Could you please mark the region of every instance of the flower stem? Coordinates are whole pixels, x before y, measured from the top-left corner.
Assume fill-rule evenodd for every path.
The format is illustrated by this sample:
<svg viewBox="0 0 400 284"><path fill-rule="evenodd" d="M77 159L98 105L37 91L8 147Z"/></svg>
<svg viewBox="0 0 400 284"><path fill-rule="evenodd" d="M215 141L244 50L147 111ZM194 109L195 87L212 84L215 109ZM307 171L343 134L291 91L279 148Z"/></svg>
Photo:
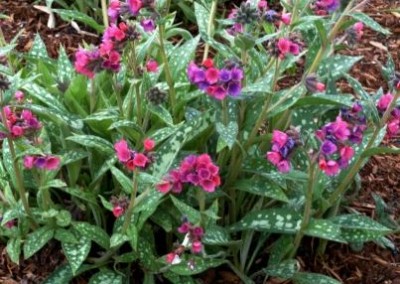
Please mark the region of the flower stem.
<svg viewBox="0 0 400 284"><path fill-rule="evenodd" d="M141 76L138 73L138 67L136 55L136 46L134 41L133 40L130 46L129 61L129 66L131 69L133 73L135 79L137 79ZM138 83L134 82L135 93L136 101L136 110L137 122L140 126L141 123L142 117L142 105L141 100L140 87ZM132 100L132 95L131 93L131 98L128 107L127 117L129 121L130 117L131 119L133 103Z"/></svg>
<svg viewBox="0 0 400 284"><path fill-rule="evenodd" d="M213 0L212 2L210 14L208 22L207 30L207 34L209 38L211 38L211 34L213 30L214 26L214 20L216 13L217 8L218 0ZM205 47L203 57L203 61L207 59L210 47L208 41L205 45Z"/></svg>
<svg viewBox="0 0 400 284"><path fill-rule="evenodd" d="M133 189L131 193L130 202L127 211L125 215L125 219L122 228L122 234L124 234L128 228L131 221L133 211L135 203L136 197L138 190L138 171L136 168L133 175Z"/></svg>
<svg viewBox="0 0 400 284"><path fill-rule="evenodd" d="M89 99L90 113L91 115L94 111L96 106L96 100L95 85L94 78L93 78L91 79L90 80L90 95Z"/></svg>
<svg viewBox="0 0 400 284"><path fill-rule="evenodd" d="M170 106L173 114L176 110L176 94L174 86L174 82L171 73L168 60L165 49L164 40L165 27L164 24L160 24L159 27L159 36L160 48L162 60L164 64L164 70L166 78L166 79L169 89Z"/></svg>
<svg viewBox="0 0 400 284"><path fill-rule="evenodd" d="M308 227L311 216L312 206L314 185L315 181L316 167L315 163L311 163L309 169L309 178L308 185L306 193L306 199L305 203L303 216L300 228L295 237L293 250L291 251L290 258L293 258L295 255L303 237L306 229Z"/></svg>
<svg viewBox="0 0 400 284"><path fill-rule="evenodd" d="M104 26L106 29L109 25L108 19L107 6L106 0L101 0L102 15L103 19Z"/></svg>

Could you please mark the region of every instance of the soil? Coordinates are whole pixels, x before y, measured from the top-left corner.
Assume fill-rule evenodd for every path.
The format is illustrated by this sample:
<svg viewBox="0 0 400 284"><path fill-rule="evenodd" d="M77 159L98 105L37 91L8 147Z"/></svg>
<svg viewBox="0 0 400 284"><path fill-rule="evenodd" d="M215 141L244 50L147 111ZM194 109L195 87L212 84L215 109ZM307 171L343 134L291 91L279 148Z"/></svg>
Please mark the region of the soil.
<svg viewBox="0 0 400 284"><path fill-rule="evenodd" d="M384 249L373 243L369 243L360 251L353 251L349 246L333 243L329 243L323 258L315 257L311 240L308 249L297 258L303 271L307 271L321 273L335 278L343 283L354 284L400 284L400 257L397 250ZM400 70L400 12L387 11L400 6L399 0L369 0L362 9L383 26L390 30L392 34L388 36L384 36L366 27L363 37L356 47L343 50L341 54L356 55L362 55L363 59L355 65L351 71L351 75L359 80L368 92L375 92L381 87L387 92L387 86L381 74L381 66L385 64L389 51L396 65L396 70ZM35 34L39 33L46 44L49 55L56 58L60 44L64 45L68 54L72 55L82 42L97 43L100 38L94 35L79 34L71 25L56 17L57 25L55 29L50 29L46 26L48 15L32 7L34 1L14 0L1 0L0 5L0 11L11 18L4 20L0 20L0 26L4 34L5 39L9 41L22 29L17 48L20 51L28 51L31 47ZM361 172L361 188L356 199L349 195L347 207L343 208L349 212L354 209L372 217L376 216L376 208L372 194L378 194L388 205L387 209L393 219L397 221L400 217L400 156L390 155L373 156ZM51 243L29 260L21 260L19 267L9 261L6 255L4 246L0 246L0 282L8 284L21 283L40 283L57 267L66 261L58 246ZM204 283L240 283L239 279L231 272L224 270L210 270L202 276ZM400 140L396 138L391 140L385 139L384 144L399 146ZM394 235L388 238L395 243L396 248L400 247L400 236ZM290 283L276 279L270 279L266 282L270 284L283 283ZM342 90L351 92L351 88L343 82ZM297 78L287 78L285 82L293 82ZM74 283L88 283L81 278ZM89 28L85 30L91 32Z"/></svg>

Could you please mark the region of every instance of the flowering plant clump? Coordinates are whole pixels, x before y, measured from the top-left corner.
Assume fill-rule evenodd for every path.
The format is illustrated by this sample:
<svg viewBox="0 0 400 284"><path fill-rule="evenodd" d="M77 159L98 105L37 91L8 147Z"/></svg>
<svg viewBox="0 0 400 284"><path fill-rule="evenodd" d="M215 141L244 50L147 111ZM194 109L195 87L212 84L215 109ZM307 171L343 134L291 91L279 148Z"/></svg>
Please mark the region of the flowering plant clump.
<svg viewBox="0 0 400 284"><path fill-rule="evenodd" d="M112 0L92 9L103 13L103 25L86 15L55 9L99 32L99 45L78 48L71 59L61 46L58 59L50 58L39 35L34 40L32 50L27 54L18 54L13 43L0 47L0 136L2 151L0 158L0 238L11 261L18 264L21 258L29 259L50 242L57 243L66 258L65 264L48 276L44 283L70 283L76 277L90 277L89 283L127 283L133 279L139 283L196 283L199 274L211 269L230 269L245 283L258 283L260 278L274 276L297 283L338 283L333 279L322 275L298 271L297 254L305 236L311 237L319 254L323 254L329 241L360 246L372 240L395 248L387 235L400 230L382 211L375 220L348 206L348 191L353 189L358 173L371 155L400 152L397 148L380 145L386 134L391 138L400 133L400 77L390 56L381 69L388 84L370 95L349 72L361 57L346 56L338 50L356 47L363 39L363 32L368 27L387 35L389 31L361 12L356 1L323 0L307 1L244 1L236 8L217 0L197 1ZM344 93L338 88L348 82L350 93ZM384 208L384 200L374 196L378 208ZM261 267L257 259L265 259Z"/></svg>

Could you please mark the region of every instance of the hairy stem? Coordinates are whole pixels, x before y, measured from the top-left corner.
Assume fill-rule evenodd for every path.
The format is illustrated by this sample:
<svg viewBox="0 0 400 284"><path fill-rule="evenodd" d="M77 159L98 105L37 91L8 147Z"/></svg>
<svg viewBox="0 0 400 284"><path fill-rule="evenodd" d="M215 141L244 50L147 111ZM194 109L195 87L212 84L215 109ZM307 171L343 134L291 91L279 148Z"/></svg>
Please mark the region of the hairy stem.
<svg viewBox="0 0 400 284"><path fill-rule="evenodd" d="M125 219L122 228L122 234L124 234L128 228L131 221L133 211L136 199L136 197L138 189L138 171L136 168L133 175L133 189L131 193L130 202L127 211L125 215Z"/></svg>
<svg viewBox="0 0 400 284"><path fill-rule="evenodd" d="M207 33L208 37L210 37L211 39L211 34L214 28L214 21L216 13L217 8L218 0L213 0L212 2L209 20L208 19ZM206 43L205 46L203 57L203 61L207 59L208 57L209 50L210 48L209 43Z"/></svg>

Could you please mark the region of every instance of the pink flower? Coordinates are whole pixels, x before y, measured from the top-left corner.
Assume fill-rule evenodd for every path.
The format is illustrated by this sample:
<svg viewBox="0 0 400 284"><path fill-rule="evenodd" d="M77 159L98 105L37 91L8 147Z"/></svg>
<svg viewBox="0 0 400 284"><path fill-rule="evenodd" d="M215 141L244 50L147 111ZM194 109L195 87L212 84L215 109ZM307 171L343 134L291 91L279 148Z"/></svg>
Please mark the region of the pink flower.
<svg viewBox="0 0 400 284"><path fill-rule="evenodd" d="M278 164L282 159L281 155L277 152L267 152L266 158L274 165L277 166Z"/></svg>
<svg viewBox="0 0 400 284"><path fill-rule="evenodd" d="M290 25L291 21L291 13L284 13L283 15L282 13L281 19L284 24L289 25Z"/></svg>
<svg viewBox="0 0 400 284"><path fill-rule="evenodd" d="M146 151L150 151L154 149L155 145L155 141L151 139L147 138L146 138L143 143L144 145L144 147Z"/></svg>
<svg viewBox="0 0 400 284"><path fill-rule="evenodd" d="M179 233L184 234L188 233L191 227L191 224L189 222L186 222L182 223L180 227L177 228L179 229L177 229Z"/></svg>
<svg viewBox="0 0 400 284"><path fill-rule="evenodd" d="M55 170L59 167L60 163L60 158L55 156L47 156L44 168L48 170Z"/></svg>
<svg viewBox="0 0 400 284"><path fill-rule="evenodd" d="M219 70L215 68L211 67L212 68L208 68L205 73L206 79L209 84L214 84L218 82L219 76Z"/></svg>
<svg viewBox="0 0 400 284"><path fill-rule="evenodd" d="M318 92L324 92L326 88L325 84L324 84L320 82L319 81L316 85L316 88Z"/></svg>
<svg viewBox="0 0 400 284"><path fill-rule="evenodd" d="M156 27L153 19L143 19L140 23L143 28L145 32L150 32L154 31Z"/></svg>
<svg viewBox="0 0 400 284"><path fill-rule="evenodd" d="M119 17L120 5L120 1L116 0L111 0L111 1L108 8L107 13L110 18L111 23L112 22L115 22L118 18Z"/></svg>
<svg viewBox="0 0 400 284"><path fill-rule="evenodd" d="M147 72L149 72L154 73L158 71L158 64L156 60L152 59L151 59L149 60L148 60L146 64L146 68Z"/></svg>
<svg viewBox="0 0 400 284"><path fill-rule="evenodd" d="M13 127L12 125L11 132L12 136L16 137L20 137L23 136L24 132L24 130L21 126L15 125Z"/></svg>
<svg viewBox="0 0 400 284"><path fill-rule="evenodd" d="M353 148L349 146L346 146L341 149L340 150L340 157L344 160L349 161L354 155L354 150Z"/></svg>
<svg viewBox="0 0 400 284"><path fill-rule="evenodd" d="M348 123L342 120L342 119L339 115L336 120L336 121L331 124L332 128L332 134L338 139L343 141L347 140L350 134L350 130L348 128Z"/></svg>
<svg viewBox="0 0 400 284"><path fill-rule="evenodd" d="M393 99L393 95L390 93L386 93L388 94L382 95L377 104L377 107L379 111L385 111L391 103Z"/></svg>
<svg viewBox="0 0 400 284"><path fill-rule="evenodd" d="M204 229L202 227L196 226L198 227L193 228L192 233L195 237L200 238L202 238L204 234Z"/></svg>
<svg viewBox="0 0 400 284"><path fill-rule="evenodd" d="M121 140L113 145L116 152L118 159L122 162L127 162L131 157L131 152L128 146L127 141L123 140Z"/></svg>
<svg viewBox="0 0 400 284"><path fill-rule="evenodd" d="M17 101L18 102L22 102L24 99L24 93L21 91L16 91L14 95L14 96Z"/></svg>
<svg viewBox="0 0 400 284"><path fill-rule="evenodd" d="M34 165L34 157L32 156L25 156L23 161L24 167L28 169L32 169Z"/></svg>
<svg viewBox="0 0 400 284"><path fill-rule="evenodd" d="M131 12L134 16L138 14L143 5L142 1L138 0L128 0L128 5Z"/></svg>
<svg viewBox="0 0 400 284"><path fill-rule="evenodd" d="M201 242L199 241L195 241L192 243L192 247L191 249L192 253L196 254L201 253L201 252L203 248L203 246Z"/></svg>
<svg viewBox="0 0 400 284"><path fill-rule="evenodd" d="M257 5L258 9L261 10L266 10L268 8L268 4L267 1L263 0L260 0Z"/></svg>
<svg viewBox="0 0 400 284"><path fill-rule="evenodd" d="M394 136L392 135L397 135L400 129L400 119L395 119L389 122L387 128L388 126L388 134Z"/></svg>
<svg viewBox="0 0 400 284"><path fill-rule="evenodd" d="M327 162L326 163L325 159L320 159L319 164L320 169L326 174L329 176L332 176L337 175L340 169L339 165L336 161L332 160L330 160Z"/></svg>
<svg viewBox="0 0 400 284"><path fill-rule="evenodd" d="M284 173L285 173L289 172L291 168L290 164L287 160L283 160L281 161L277 164L277 168L279 172Z"/></svg>
<svg viewBox="0 0 400 284"><path fill-rule="evenodd" d="M156 185L156 189L160 192L164 194L168 193L172 188L172 184L168 181L164 181L160 183L159 183Z"/></svg>
<svg viewBox="0 0 400 284"><path fill-rule="evenodd" d="M292 43L291 42L291 41L285 38L280 38L278 41L277 46L280 53L280 56L281 58L285 57L286 54L290 52L290 48Z"/></svg>
<svg viewBox="0 0 400 284"><path fill-rule="evenodd" d="M274 143L276 143L280 146L278 147L283 147L286 143L288 139L288 135L287 134L283 132L278 130L274 130L273 133L272 138L272 142Z"/></svg>
<svg viewBox="0 0 400 284"><path fill-rule="evenodd" d="M134 155L133 162L135 166L144 168L149 160L148 159L144 154L140 153L137 153Z"/></svg>
<svg viewBox="0 0 400 284"><path fill-rule="evenodd" d="M125 210L124 209L124 208L118 205L117 205L113 207L112 211L114 216L117 218L123 215Z"/></svg>
<svg viewBox="0 0 400 284"><path fill-rule="evenodd" d="M175 260L176 257L180 258L179 257L176 253L172 252L166 255L166 261L167 263L172 264Z"/></svg>
<svg viewBox="0 0 400 284"><path fill-rule="evenodd" d="M212 59L210 58L208 58L204 60L202 64L203 66L207 68L211 68L214 67L214 63Z"/></svg>
<svg viewBox="0 0 400 284"><path fill-rule="evenodd" d="M353 27L355 31L359 32L363 32L362 31L364 27L364 24L362 22L359 22L355 23Z"/></svg>

